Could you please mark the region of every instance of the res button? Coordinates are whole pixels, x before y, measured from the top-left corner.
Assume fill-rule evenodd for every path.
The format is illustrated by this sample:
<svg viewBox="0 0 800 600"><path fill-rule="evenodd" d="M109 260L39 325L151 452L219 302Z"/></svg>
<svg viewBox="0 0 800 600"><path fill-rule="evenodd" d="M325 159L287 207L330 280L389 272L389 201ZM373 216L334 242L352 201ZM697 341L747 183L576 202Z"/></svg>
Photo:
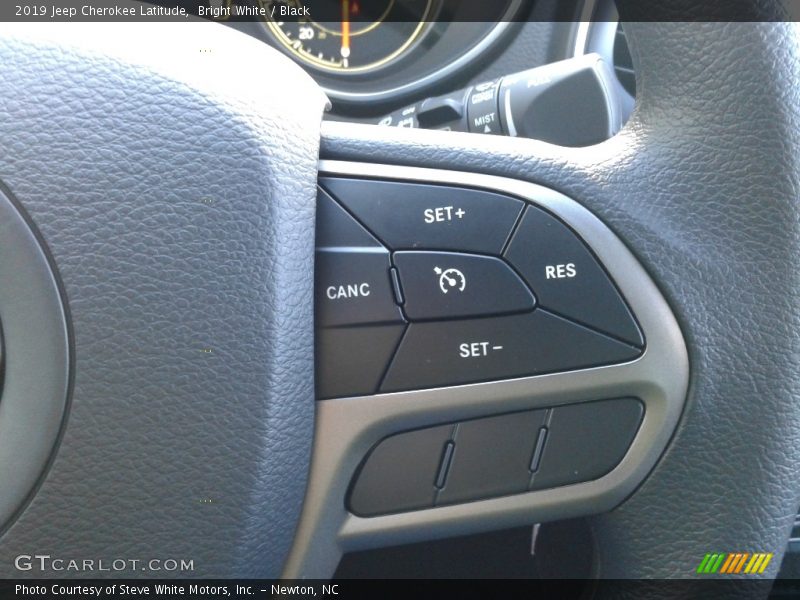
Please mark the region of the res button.
<svg viewBox="0 0 800 600"><path fill-rule="evenodd" d="M338 178L320 178L321 184L374 234L393 250L412 250L416 249L445 250L495 255L500 255L524 204L519 200L495 193L472 189L433 185Z"/></svg>
<svg viewBox="0 0 800 600"><path fill-rule="evenodd" d="M608 276L589 250L576 234L560 221L546 212L534 207L528 207L514 236L505 254L505 258L524 278L535 293L540 306L640 347L644 345L642 334L625 302Z"/></svg>

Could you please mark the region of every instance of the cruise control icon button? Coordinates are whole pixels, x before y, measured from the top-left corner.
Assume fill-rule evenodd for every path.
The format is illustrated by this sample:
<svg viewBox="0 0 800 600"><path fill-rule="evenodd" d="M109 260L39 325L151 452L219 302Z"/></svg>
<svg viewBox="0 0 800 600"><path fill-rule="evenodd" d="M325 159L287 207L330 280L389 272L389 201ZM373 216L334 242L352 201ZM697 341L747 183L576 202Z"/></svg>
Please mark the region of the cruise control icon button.
<svg viewBox="0 0 800 600"><path fill-rule="evenodd" d="M493 257L460 253L410 251L394 253L394 263L398 270L405 300L404 309L409 320L429 320L519 313L533 310L536 303L534 296L515 272L503 260Z"/></svg>

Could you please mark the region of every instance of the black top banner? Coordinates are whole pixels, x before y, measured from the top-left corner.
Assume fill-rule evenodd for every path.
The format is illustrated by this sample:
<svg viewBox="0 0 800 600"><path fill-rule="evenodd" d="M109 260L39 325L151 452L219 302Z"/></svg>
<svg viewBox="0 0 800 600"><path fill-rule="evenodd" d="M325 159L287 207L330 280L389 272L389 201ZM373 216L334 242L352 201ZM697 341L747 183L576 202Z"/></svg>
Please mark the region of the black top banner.
<svg viewBox="0 0 800 600"><path fill-rule="evenodd" d="M152 2L140 2L129 0L13 0L0 3L0 22L68 22L115 21L156 22L160 21L187 22L199 19L224 22L264 21L328 21L330 16L340 14L342 0L156 0ZM719 22L775 22L800 20L800 0L615 0L622 21ZM593 0L492 0L491 5L506 4L506 10L493 10L504 21L569 21L606 20L608 11L593 12L592 7L597 3ZM486 0L431 0L424 20L433 22L472 21L486 21ZM347 0L350 5L350 14L366 21L381 19L389 0ZM394 21L419 20L417 11L392 10L389 19ZM392 0L400 8L413 0Z"/></svg>

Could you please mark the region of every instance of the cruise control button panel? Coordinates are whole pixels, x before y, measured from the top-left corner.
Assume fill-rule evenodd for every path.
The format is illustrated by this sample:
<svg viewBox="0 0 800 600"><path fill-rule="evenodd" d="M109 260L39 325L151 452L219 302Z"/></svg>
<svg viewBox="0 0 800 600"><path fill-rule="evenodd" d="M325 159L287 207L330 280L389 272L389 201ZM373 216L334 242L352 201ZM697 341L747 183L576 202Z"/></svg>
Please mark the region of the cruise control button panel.
<svg viewBox="0 0 800 600"><path fill-rule="evenodd" d="M646 342L634 316L600 262L580 237L554 214L536 205L504 194L465 187L322 176L318 202L316 271L317 383L319 399L396 392L500 380L610 365L636 360L642 353Z"/></svg>
<svg viewBox="0 0 800 600"><path fill-rule="evenodd" d="M614 510L642 485L668 447L685 408L691 364L680 326L656 284L628 247L585 204L541 185L498 175L326 159L320 161L316 280L317 288L315 445L300 542L286 568L290 575L315 577L319 563L334 564L341 552L423 542L435 537L467 535L491 529L596 515ZM446 98L438 106L418 104L417 119L485 126L498 97L492 86L481 86L484 96L458 116ZM343 284L348 310L328 303L328 287ZM369 294L348 299L347 284L369 283Z"/></svg>

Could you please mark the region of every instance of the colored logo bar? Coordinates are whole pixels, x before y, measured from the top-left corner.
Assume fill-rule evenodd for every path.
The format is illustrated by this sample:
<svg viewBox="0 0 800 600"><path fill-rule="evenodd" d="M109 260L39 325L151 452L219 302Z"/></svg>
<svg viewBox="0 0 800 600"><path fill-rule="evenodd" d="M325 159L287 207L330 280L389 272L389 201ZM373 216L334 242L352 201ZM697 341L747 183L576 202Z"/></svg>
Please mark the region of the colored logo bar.
<svg viewBox="0 0 800 600"><path fill-rule="evenodd" d="M700 574L759 574L763 573L771 561L774 553L707 553L699 565L696 572Z"/></svg>

